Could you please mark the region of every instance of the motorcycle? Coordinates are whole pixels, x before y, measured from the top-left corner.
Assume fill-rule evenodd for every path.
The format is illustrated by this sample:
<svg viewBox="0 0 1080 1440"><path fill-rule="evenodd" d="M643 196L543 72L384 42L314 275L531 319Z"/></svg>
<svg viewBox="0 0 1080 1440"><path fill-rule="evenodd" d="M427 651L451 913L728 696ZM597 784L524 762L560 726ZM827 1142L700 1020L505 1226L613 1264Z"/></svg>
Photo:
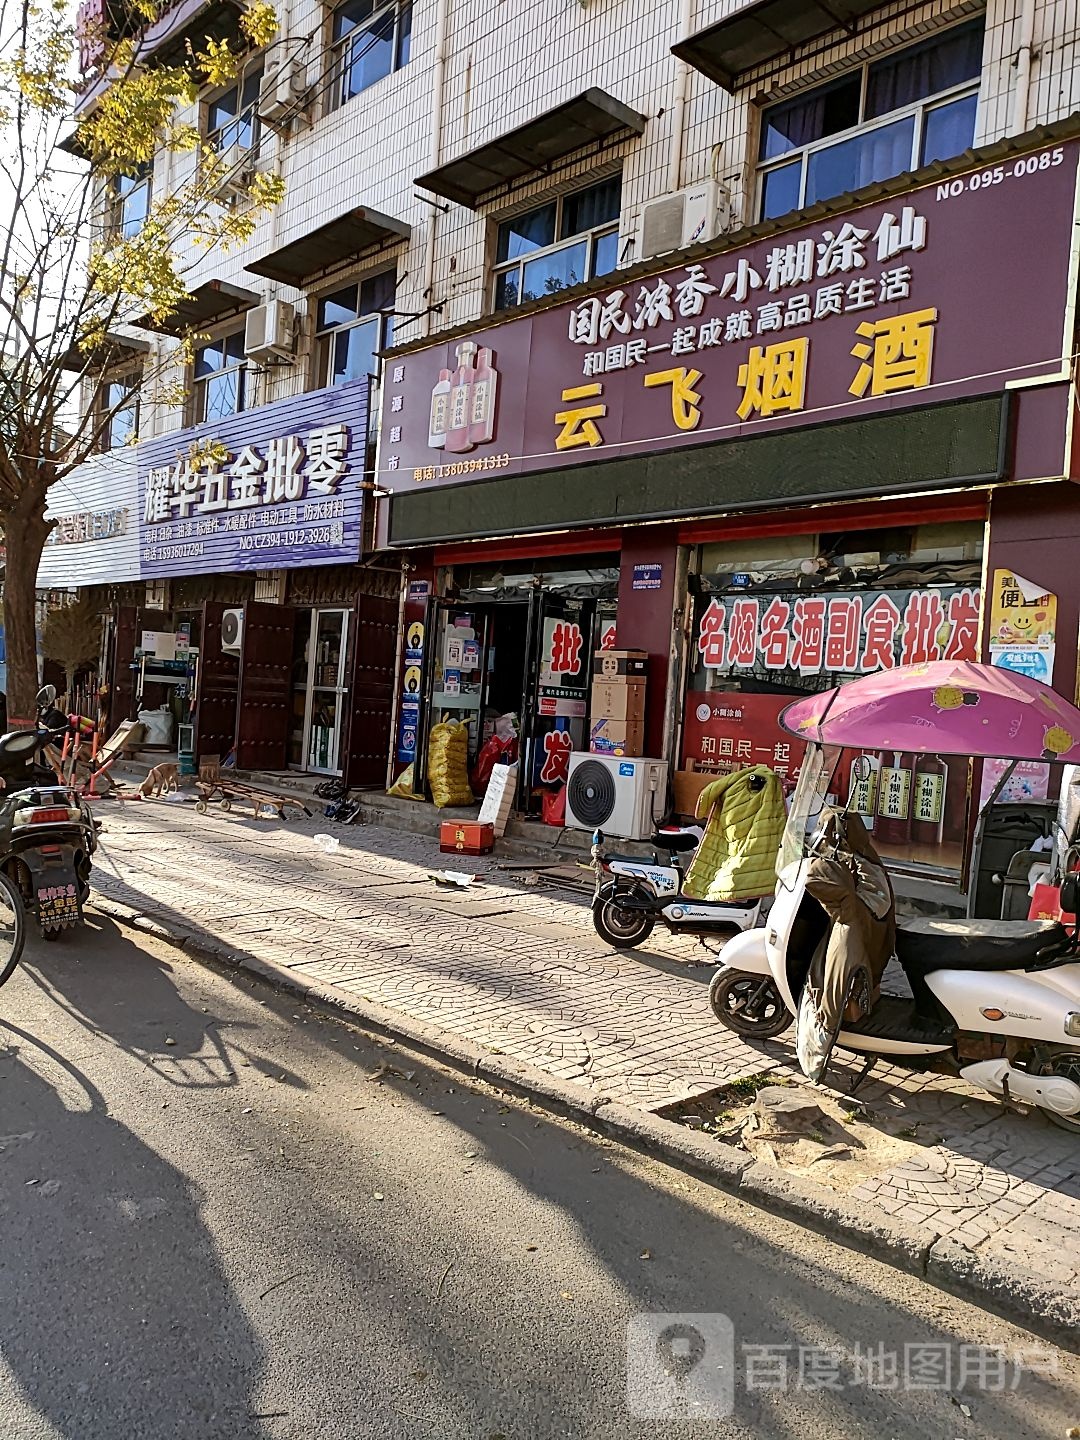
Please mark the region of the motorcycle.
<svg viewBox="0 0 1080 1440"><path fill-rule="evenodd" d="M1076 763L1080 756L1080 710L1029 677L974 663L931 662L868 677L795 703L780 716L783 727L808 743L779 855L775 898L765 927L730 939L709 990L712 1008L725 1027L750 1040L776 1038L798 1018L797 1047L805 1072L819 1079L834 1046L864 1058L859 1084L882 1056L894 1065L952 1075L1004 1101L1040 1108L1057 1125L1080 1134L1080 926L1051 921L922 918L897 922L891 884L849 802L841 808L827 795L845 746L864 750L884 746L907 752ZM877 992L864 973L854 975L824 1025L811 976L820 974L822 956L842 952L852 926L838 923L833 907L814 896L814 866L824 860L834 873L851 878L851 894L872 918L865 926L895 927L895 955L909 983L912 999ZM1080 876L1071 874L1061 884L1061 912L1080 915ZM870 762L861 756L852 765L852 794L869 780ZM983 808L984 816L1011 773L1008 767Z"/></svg>
<svg viewBox="0 0 1080 1440"><path fill-rule="evenodd" d="M650 839L655 848L668 851L666 864L655 851L652 860L607 852L602 830L593 832L591 854L596 877L592 910L594 925L599 937L616 949L632 949L646 940L659 920L670 932L694 935L704 944L710 937L725 935L756 925L761 917L761 901L707 902L690 899L682 893L687 868L705 833L700 827L660 827Z"/></svg>
<svg viewBox="0 0 1080 1440"><path fill-rule="evenodd" d="M12 731L0 736L0 873L17 891L25 908L35 914L43 937L51 941L83 921L83 907L89 895L92 856L97 846L98 826L87 803L72 785L59 783L55 771L41 761L41 752L72 734L79 718L67 716L55 708L56 690L52 685L44 687L37 696L37 723L33 729Z"/></svg>

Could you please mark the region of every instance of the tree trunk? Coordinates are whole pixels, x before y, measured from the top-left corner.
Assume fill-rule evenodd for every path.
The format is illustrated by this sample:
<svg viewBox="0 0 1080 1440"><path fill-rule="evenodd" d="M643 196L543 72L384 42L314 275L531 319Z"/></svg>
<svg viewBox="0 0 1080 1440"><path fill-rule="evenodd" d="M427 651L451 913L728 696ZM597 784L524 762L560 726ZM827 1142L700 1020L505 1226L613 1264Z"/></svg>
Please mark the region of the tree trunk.
<svg viewBox="0 0 1080 1440"><path fill-rule="evenodd" d="M25 497L3 516L6 561L3 607L6 647L8 725L13 728L33 723L36 708L35 699L39 686L36 627L36 584L39 561L51 527L44 517L44 500L35 505Z"/></svg>

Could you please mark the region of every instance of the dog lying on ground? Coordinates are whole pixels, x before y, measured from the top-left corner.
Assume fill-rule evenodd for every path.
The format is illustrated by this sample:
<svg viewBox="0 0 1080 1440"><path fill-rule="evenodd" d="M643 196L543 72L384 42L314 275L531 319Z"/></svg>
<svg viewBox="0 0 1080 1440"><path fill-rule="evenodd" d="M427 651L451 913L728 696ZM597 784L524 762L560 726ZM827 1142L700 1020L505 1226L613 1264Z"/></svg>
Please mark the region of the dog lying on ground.
<svg viewBox="0 0 1080 1440"><path fill-rule="evenodd" d="M166 762L155 766L148 774L137 792L142 800L179 790L179 764Z"/></svg>

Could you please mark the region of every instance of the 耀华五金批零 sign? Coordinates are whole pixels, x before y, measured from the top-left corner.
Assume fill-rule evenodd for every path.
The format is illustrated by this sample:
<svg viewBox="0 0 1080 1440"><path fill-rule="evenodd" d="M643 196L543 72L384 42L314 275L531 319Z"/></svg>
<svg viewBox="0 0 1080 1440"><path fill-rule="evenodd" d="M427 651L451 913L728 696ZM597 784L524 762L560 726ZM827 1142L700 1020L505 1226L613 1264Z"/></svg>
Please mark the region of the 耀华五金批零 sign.
<svg viewBox="0 0 1080 1440"><path fill-rule="evenodd" d="M140 565L142 577L290 568L358 560L361 540L362 482L367 434L368 383L366 379L350 385L313 392L138 446Z"/></svg>
<svg viewBox="0 0 1080 1440"><path fill-rule="evenodd" d="M614 272L594 294L387 359L379 458L380 484L399 492L416 484L450 484L625 456L911 406L999 393L1011 382L1064 377L1072 310L1069 277L1079 144L1073 140L1024 155L631 281Z"/></svg>

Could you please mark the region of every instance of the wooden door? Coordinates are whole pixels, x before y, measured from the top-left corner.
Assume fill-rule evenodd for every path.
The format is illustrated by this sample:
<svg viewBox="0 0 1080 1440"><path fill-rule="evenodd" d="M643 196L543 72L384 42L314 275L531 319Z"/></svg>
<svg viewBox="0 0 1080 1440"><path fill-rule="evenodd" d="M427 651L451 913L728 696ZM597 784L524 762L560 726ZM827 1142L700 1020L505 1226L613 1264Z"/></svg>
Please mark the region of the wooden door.
<svg viewBox="0 0 1080 1440"><path fill-rule="evenodd" d="M235 739L239 674L239 657L222 649L222 617L226 607L222 602L207 602L203 605L199 641L199 665L195 712L193 716L195 754L197 758L217 753L223 761L231 750Z"/></svg>
<svg viewBox="0 0 1080 1440"><path fill-rule="evenodd" d="M281 605L249 601L244 608L244 614L235 743L237 768L260 770L282 770L286 768L292 697L292 665L296 611Z"/></svg>
<svg viewBox="0 0 1080 1440"><path fill-rule="evenodd" d="M116 610L111 660L111 693L108 714L108 722L110 733L125 720L134 718L136 672L133 668L138 632L139 613L136 606L118 606Z"/></svg>
<svg viewBox="0 0 1080 1440"><path fill-rule="evenodd" d="M348 725L343 737L342 774L348 786L381 787L385 785L389 752L394 679L398 642L399 601L393 598L359 595L355 600L351 622L352 637L347 704Z"/></svg>

